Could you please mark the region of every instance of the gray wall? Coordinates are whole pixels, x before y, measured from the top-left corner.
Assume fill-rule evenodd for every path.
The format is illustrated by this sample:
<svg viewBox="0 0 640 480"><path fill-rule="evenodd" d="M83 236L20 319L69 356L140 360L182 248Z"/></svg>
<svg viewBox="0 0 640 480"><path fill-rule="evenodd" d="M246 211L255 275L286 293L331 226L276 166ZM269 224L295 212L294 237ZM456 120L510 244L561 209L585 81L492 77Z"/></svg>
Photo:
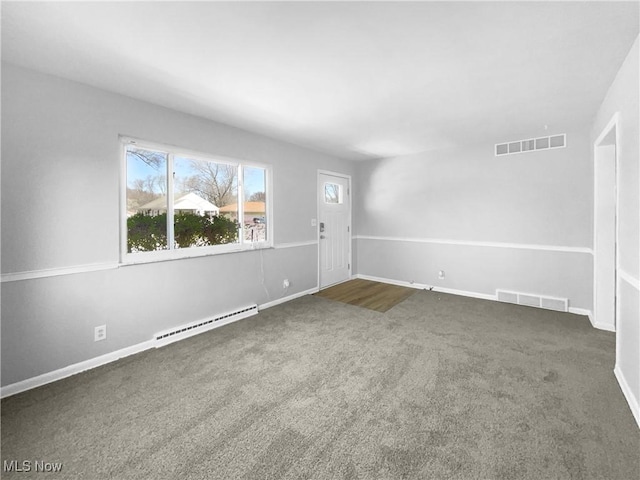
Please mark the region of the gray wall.
<svg viewBox="0 0 640 480"><path fill-rule="evenodd" d="M617 332L617 368L627 384L637 409L640 402L640 292L638 288L640 281L640 153L639 133L640 129L639 114L640 105L639 96L639 64L640 50L638 37L609 90L599 110L591 132L591 141L594 142L609 122L615 113L619 112L618 134L619 138L618 150L619 180L618 192L619 198L619 266L625 277L632 279L631 283L623 278L618 277L619 293L617 300L619 309L616 328ZM640 415L640 411L636 410L636 415Z"/></svg>
<svg viewBox="0 0 640 480"><path fill-rule="evenodd" d="M358 165L356 179L356 232L358 236L358 273L402 281L408 281L493 296L496 289L502 289L569 298L571 307L590 309L592 293L592 232L593 182L589 148L589 130L585 128L567 132L567 148L496 157L493 153L493 143L516 139L489 139L482 145L456 147ZM438 280L438 270L445 270L445 280ZM530 136L541 136L544 132L531 132Z"/></svg>
<svg viewBox="0 0 640 480"><path fill-rule="evenodd" d="M253 303L261 304L317 286L317 248L314 244L119 267L119 134L273 165L275 245L316 241L316 232L309 221L316 216L316 169L339 171L354 176L354 213L353 272L490 295L498 288L569 298L572 307L592 309L593 181L592 142L616 111L621 111L620 266L637 281L640 274L638 254L640 218L638 146L638 40L608 93L593 125L568 131L568 148L495 158L492 144L510 139L488 139L484 145L464 146L357 165L240 130L50 76L7 65L2 70L2 275L98 264L113 265L111 269L2 283L2 385L7 385L149 340L158 331ZM621 288L620 367L637 400L640 396L640 336L638 289L625 283ZM107 323L108 340L93 343L93 327ZM289 277L292 286L285 293L281 281ZM444 281L437 278L438 269L447 272Z"/></svg>
<svg viewBox="0 0 640 480"><path fill-rule="evenodd" d="M316 216L316 181L318 168L353 174L351 163L240 130L72 82L5 64L2 67L2 270L4 281L14 273L32 272L37 275L46 270L100 264L117 265L119 257L119 197L120 159L119 134L272 165L274 181L274 239L277 247L296 242L316 242L316 230L309 221ZM317 245L311 245L227 254L14 281L2 282L2 385L7 385L149 340L155 332L255 303L264 304L317 286ZM108 340L93 343L93 327L107 323ZM292 284L286 292L282 287L282 279L289 278Z"/></svg>

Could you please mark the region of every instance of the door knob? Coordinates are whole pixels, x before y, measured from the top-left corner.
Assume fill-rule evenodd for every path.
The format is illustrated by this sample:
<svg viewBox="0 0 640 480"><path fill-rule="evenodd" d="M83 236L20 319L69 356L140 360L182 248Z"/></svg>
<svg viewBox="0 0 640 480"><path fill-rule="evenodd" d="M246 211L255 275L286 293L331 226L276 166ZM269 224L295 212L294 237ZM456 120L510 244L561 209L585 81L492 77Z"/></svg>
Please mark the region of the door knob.
<svg viewBox="0 0 640 480"><path fill-rule="evenodd" d="M325 235L320 235L320 239L325 239Z"/></svg>

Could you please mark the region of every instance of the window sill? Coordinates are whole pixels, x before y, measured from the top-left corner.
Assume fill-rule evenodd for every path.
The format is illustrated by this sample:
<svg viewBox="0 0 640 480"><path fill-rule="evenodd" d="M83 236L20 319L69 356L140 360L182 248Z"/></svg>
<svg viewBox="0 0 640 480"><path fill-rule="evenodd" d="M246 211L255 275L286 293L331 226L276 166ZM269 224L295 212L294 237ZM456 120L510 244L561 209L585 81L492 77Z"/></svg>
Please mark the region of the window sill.
<svg viewBox="0 0 640 480"><path fill-rule="evenodd" d="M274 245L268 242L262 243L255 243L248 245L238 245L208 248L204 247L188 248L169 251L162 251L138 253L132 254L128 253L123 256L119 266L124 267L134 265L163 262L221 255L260 250L273 249Z"/></svg>

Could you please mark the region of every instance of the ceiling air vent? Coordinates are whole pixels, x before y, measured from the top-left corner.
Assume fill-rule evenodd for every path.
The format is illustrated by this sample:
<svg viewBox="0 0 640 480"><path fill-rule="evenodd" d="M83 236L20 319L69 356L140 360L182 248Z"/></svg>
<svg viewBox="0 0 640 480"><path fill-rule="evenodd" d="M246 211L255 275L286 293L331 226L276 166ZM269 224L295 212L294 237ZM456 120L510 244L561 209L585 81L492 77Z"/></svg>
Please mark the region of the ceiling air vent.
<svg viewBox="0 0 640 480"><path fill-rule="evenodd" d="M531 139L520 140L516 141L498 144L495 145L495 156L524 153L539 150L562 148L566 146L566 134L558 134L556 135L548 136Z"/></svg>

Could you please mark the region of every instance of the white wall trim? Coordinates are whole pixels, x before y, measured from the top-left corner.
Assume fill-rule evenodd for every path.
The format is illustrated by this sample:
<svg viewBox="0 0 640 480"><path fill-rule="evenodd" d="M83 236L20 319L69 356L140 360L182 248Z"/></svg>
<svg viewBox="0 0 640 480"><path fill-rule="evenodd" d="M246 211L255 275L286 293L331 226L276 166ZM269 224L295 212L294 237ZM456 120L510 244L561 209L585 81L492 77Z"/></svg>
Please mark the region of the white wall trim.
<svg viewBox="0 0 640 480"><path fill-rule="evenodd" d="M630 408L636 422L640 429L640 409L639 400L635 398L628 384L624 375L617 364L614 369L614 374L616 378L624 396Z"/></svg>
<svg viewBox="0 0 640 480"><path fill-rule="evenodd" d="M119 268L119 263L105 263L103 264L89 264L38 270L9 273L2 274L0 278L2 283L57 276L93 272L97 271L115 269Z"/></svg>
<svg viewBox="0 0 640 480"><path fill-rule="evenodd" d="M606 137L615 127L615 151L614 156L615 180L615 241L615 263L614 267L616 274L615 290L614 294L616 299L620 297L619 284L617 280L620 276L619 271L619 188L620 184L619 173L619 153L620 149L619 126L620 112L615 112L607 124L601 131L593 144L592 161L594 175L593 182L593 190L594 194L593 203L593 297L592 305L593 313L592 325L596 328L616 332L615 325L607 323L597 322L597 317L599 310L599 301L600 291L598 281L599 277L598 271L600 256L598 252L600 250L597 236L599 219L598 213L599 199L599 178L597 165L598 149ZM616 365L618 364L620 352L619 345L620 341L618 332L616 335ZM619 302L616 302L612 322L616 322L619 317Z"/></svg>
<svg viewBox="0 0 640 480"><path fill-rule="evenodd" d="M0 277L0 282L3 283L59 276L94 272L98 271L116 269L125 266L147 263L157 262L159 260L155 259L151 262L127 263L120 264L118 263L111 263L89 264L38 270L26 271L11 273L3 273ZM318 240L308 240L308 241L281 243L275 245L271 248L279 249L294 248L306 246L314 246L318 244ZM256 249L269 249L269 247L257 247ZM253 249L246 249L241 251L250 251ZM194 257L184 257L187 258L196 258ZM173 259L164 259L167 260L175 260Z"/></svg>
<svg viewBox="0 0 640 480"><path fill-rule="evenodd" d="M316 293L320 290L316 287L310 289L299 292L285 297L268 302L258 305L258 309L261 310L267 309L280 304L308 295Z"/></svg>
<svg viewBox="0 0 640 480"><path fill-rule="evenodd" d="M159 342L153 339L90 359L49 372L21 381L5 386L0 389L0 399L48 384L91 369L107 364L128 356L136 354L149 349L165 346L167 342ZM318 289L317 287L300 292L269 302L259 305L258 310L266 309L285 302L310 294L316 293ZM243 316L222 323L218 323L207 329L197 332L199 334L245 318L248 316ZM177 340L180 341L194 335L188 335Z"/></svg>
<svg viewBox="0 0 640 480"><path fill-rule="evenodd" d="M281 243L275 244L274 247L276 249L293 248L307 246L314 246L318 244L318 240L310 240L308 241L295 242Z"/></svg>
<svg viewBox="0 0 640 480"><path fill-rule="evenodd" d="M568 312L573 314L586 316L588 317L590 322L594 328L603 329L595 325L592 311L587 309L575 307L568 307Z"/></svg>
<svg viewBox="0 0 640 480"><path fill-rule="evenodd" d="M623 269L619 268L618 271L619 278L624 280L637 290L640 291L640 280L634 277Z"/></svg>
<svg viewBox="0 0 640 480"><path fill-rule="evenodd" d="M466 291L448 288L434 286L432 291L462 296L481 299L494 301L498 301L495 295L479 293L477 292Z"/></svg>
<svg viewBox="0 0 640 480"><path fill-rule="evenodd" d="M432 291L488 300L494 301L498 301L496 295L473 292L454 289L407 282L361 274L358 274L351 277L395 285L419 289L424 289ZM594 324L592 318L593 316L591 310L573 307L569 307L568 312L575 314L587 316L594 327L595 328L607 330L609 329Z"/></svg>
<svg viewBox="0 0 640 480"><path fill-rule="evenodd" d="M112 352L81 362L74 364L18 382L5 386L0 389L0 398L4 398L13 395L60 380L78 373L110 363L120 359L156 347L156 340L150 340Z"/></svg>
<svg viewBox="0 0 640 480"><path fill-rule="evenodd" d="M594 145L599 145L608 134L612 130L614 126L617 128L619 122L620 112L615 112L605 127L601 131L596 140L594 141Z"/></svg>
<svg viewBox="0 0 640 480"><path fill-rule="evenodd" d="M588 247L577 247L533 244L526 244L502 242L495 242L473 241L445 239L427 238L395 237L360 235L355 235L353 239L390 241L433 244L460 245L499 248L524 249L531 250L553 251L575 253L589 254L593 255L593 250Z"/></svg>
<svg viewBox="0 0 640 480"><path fill-rule="evenodd" d="M591 322L593 327L597 329L614 333L616 332L616 328L613 325L599 322L593 320L591 316L589 318Z"/></svg>
<svg viewBox="0 0 640 480"><path fill-rule="evenodd" d="M406 287L418 289L463 296L481 299L497 301L496 296L491 294L485 294L477 292L466 291L448 288L408 282L373 276L360 274L357 274L351 278L356 278L384 283Z"/></svg>

